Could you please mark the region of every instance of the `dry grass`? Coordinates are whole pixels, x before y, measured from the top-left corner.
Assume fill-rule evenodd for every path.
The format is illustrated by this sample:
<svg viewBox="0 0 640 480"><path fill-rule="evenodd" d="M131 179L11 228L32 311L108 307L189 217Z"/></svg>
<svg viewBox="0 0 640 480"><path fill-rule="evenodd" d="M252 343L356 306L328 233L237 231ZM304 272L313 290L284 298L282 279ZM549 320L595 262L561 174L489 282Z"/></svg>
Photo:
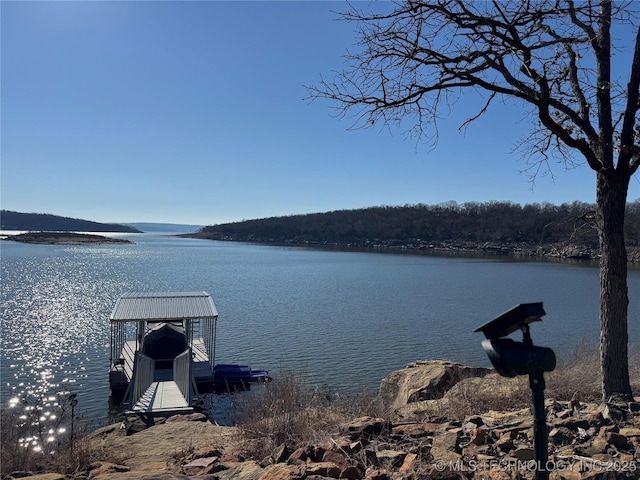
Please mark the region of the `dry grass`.
<svg viewBox="0 0 640 480"><path fill-rule="evenodd" d="M560 401L578 400L582 402L601 402L601 376L598 344L582 341L569 353L559 357L556 370L545 375L547 387L547 397ZM629 373L632 389L636 394L640 392L640 347L633 345L629 345Z"/></svg>
<svg viewBox="0 0 640 480"><path fill-rule="evenodd" d="M284 443L291 446L322 440L337 430L338 426L367 411L373 411L375 398L365 395L337 395L325 389L313 388L301 377L290 372L286 372L269 383L259 387L249 395L244 394L237 399L235 406L237 422L245 441L245 452L248 457L260 459L266 457L278 446Z"/></svg>
<svg viewBox="0 0 640 480"><path fill-rule="evenodd" d="M1 438L0 447L0 460L1 472L3 476L13 471L20 470L28 470L30 466L34 463L34 458L39 455L30 448L23 446L24 441L20 441L25 437L24 430L20 427L21 423L19 416L13 409L3 409L0 413Z"/></svg>
<svg viewBox="0 0 640 480"><path fill-rule="evenodd" d="M559 356L556 369L552 372L545 374L547 390L547 397L560 401L577 400L583 402L598 402L601 398L601 379L599 353L598 346L582 340L574 349L565 355Z"/></svg>
<svg viewBox="0 0 640 480"><path fill-rule="evenodd" d="M488 383L486 378L479 378L469 379L454 386L442 401L433 403L435 416L445 417L451 420L461 421L470 416L484 413L490 411L516 411L531 405L531 391L530 391L527 377L505 378L499 377L496 382Z"/></svg>
<svg viewBox="0 0 640 480"><path fill-rule="evenodd" d="M461 420L468 416L492 410L499 411L514 411L531 406L531 392L526 375L511 379L499 378L497 383L489 382L484 379L471 379L454 386L446 395L443 402L434 401L426 414L447 417L454 420ZM571 351L558 357L556 370L545 374L546 398L562 402L577 400L581 402L601 402L601 380L598 345L582 341ZM631 386L635 392L640 391L640 352L638 348L630 347L629 361Z"/></svg>
<svg viewBox="0 0 640 480"><path fill-rule="evenodd" d="M89 463L88 458L88 450L85 443L79 440L74 442L73 450L69 445L60 446L54 453L36 450L30 442L25 443L23 429L18 427L17 418L14 411L3 410L1 415L2 429L2 435L0 459L1 472L3 476L15 471L25 471L42 472L55 471L67 473L73 473L80 467Z"/></svg>

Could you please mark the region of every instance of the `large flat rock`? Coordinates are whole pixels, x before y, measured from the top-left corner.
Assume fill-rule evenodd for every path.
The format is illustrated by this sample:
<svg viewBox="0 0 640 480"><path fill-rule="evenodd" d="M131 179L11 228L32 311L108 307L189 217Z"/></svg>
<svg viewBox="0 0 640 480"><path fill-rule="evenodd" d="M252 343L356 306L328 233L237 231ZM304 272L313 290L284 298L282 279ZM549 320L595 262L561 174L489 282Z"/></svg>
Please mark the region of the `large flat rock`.
<svg viewBox="0 0 640 480"><path fill-rule="evenodd" d="M444 360L431 360L427 361L420 361L409 364L406 368L392 372L382 380L379 392L380 397L385 407L395 411L412 403L442 398L452 387L465 378L476 377L483 377L493 370L480 367L471 367L455 362Z"/></svg>

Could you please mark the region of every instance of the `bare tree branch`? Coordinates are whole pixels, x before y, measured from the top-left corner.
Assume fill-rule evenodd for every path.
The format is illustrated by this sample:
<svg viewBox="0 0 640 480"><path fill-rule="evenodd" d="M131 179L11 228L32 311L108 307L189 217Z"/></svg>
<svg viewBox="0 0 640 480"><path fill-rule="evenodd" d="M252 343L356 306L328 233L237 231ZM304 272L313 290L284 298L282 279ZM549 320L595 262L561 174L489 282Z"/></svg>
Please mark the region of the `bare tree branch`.
<svg viewBox="0 0 640 480"><path fill-rule="evenodd" d="M611 109L611 98L622 91L613 91L609 61L610 25L599 20L610 14L613 6L603 1L605 12L597 10L593 3L555 0L477 3L460 0L410 1L392 3L393 9L385 7L381 13L364 13L353 6L341 18L358 24L362 51L347 57L352 67L338 74L332 84L322 81L318 87L308 87L312 98L324 98L337 101L342 116L352 118L352 128L362 128L381 122L398 124L409 115L415 118L414 132L432 139L437 138L435 124L442 105L448 105L457 91L476 89L488 91L491 99L501 96L520 99L537 109L539 122L547 132L569 148L579 151L593 170L602 171L613 168L614 136L616 129L611 115L601 111ZM591 81L591 65L582 65L589 47L598 60L599 69L593 72L595 80ZM490 101L476 115L466 120L459 128L464 128L488 111ZM541 148L555 148L558 142L537 143L536 152L543 159ZM638 168L638 159L629 157L629 167ZM629 112L617 112L618 117L629 119Z"/></svg>
<svg viewBox="0 0 640 480"><path fill-rule="evenodd" d="M640 108L640 27L636 35L634 53L630 78L627 88L627 99L623 122L620 137L619 168L628 169L631 175L635 173L640 165L640 122L637 115Z"/></svg>

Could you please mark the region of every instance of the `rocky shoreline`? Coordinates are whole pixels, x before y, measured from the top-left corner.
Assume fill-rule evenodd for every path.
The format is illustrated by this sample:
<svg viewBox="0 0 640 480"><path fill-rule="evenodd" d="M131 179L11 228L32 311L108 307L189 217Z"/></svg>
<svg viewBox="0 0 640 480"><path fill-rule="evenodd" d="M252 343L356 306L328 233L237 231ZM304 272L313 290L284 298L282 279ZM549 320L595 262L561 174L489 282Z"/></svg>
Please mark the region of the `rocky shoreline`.
<svg viewBox="0 0 640 480"><path fill-rule="evenodd" d="M361 251L370 251L386 253L396 253L454 255L479 255L492 257L499 256L506 256L516 258L534 258L559 260L596 261L600 258L599 248L593 245L570 242L546 243L538 244L522 242L485 242L457 241L429 242L418 239L408 242L391 240L387 241L367 240L361 243L338 243L291 239L287 241L274 241L270 239L256 237L242 238L236 238L231 235L200 233L178 235L189 238L197 238L224 241L235 241L276 245ZM640 246L634 245L627 245L628 263L640 263Z"/></svg>
<svg viewBox="0 0 640 480"><path fill-rule="evenodd" d="M491 410L488 404L475 404L476 412L464 414L458 407L465 392L483 390L507 399L522 386L521 379L505 379L489 369L470 367L442 360L414 362L406 368L392 373L382 381L379 395L388 416L364 416L347 421L331 432L319 433L315 441L302 444L282 443L264 458L250 458L239 428L215 426L202 414L175 416L148 427L137 418L131 417L122 423L102 428L88 436L90 448L108 460L95 461L82 471L70 474L17 472L4 479L30 478L36 480L306 480L344 479L348 480L479 479L506 480L516 478L533 479L538 466L534 459L531 408ZM552 480L575 480L640 479L640 405L639 401L602 403L584 402L576 398L569 401L558 401L548 396L546 402L549 436L547 468Z"/></svg>
<svg viewBox="0 0 640 480"><path fill-rule="evenodd" d="M599 249L590 245L575 244L569 242L546 244L481 242L449 241L435 244L418 243L398 244L389 243L373 244L365 249L375 251L401 253L428 254L433 253L441 255L465 255L494 257L499 256L510 257L520 259L540 259L580 261L590 261L597 262L600 257ZM632 264L640 263L640 246L627 246L627 254L628 262ZM345 245L338 248L358 248Z"/></svg>
<svg viewBox="0 0 640 480"><path fill-rule="evenodd" d="M506 243L497 244L492 242L480 243L454 242L447 242L429 247L435 251L444 252L455 252L462 253L466 252L493 255L504 255L516 257L522 257L545 258L565 260L576 260L597 261L600 257L599 249L589 245L574 244L569 242L548 244ZM640 247L634 246L627 246L627 255L629 263L640 263Z"/></svg>

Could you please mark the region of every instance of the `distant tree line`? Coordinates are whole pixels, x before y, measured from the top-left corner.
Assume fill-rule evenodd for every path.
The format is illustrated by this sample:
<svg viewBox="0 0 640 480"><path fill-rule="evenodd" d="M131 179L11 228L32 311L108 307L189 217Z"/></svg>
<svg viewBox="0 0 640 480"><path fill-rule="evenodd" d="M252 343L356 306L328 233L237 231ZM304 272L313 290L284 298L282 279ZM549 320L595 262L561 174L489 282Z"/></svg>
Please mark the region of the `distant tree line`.
<svg viewBox="0 0 640 480"><path fill-rule="evenodd" d="M1 230L40 231L73 232L108 232L141 233L138 229L124 225L101 223L85 220L59 216L50 214L30 213L23 213L1 209L0 214Z"/></svg>
<svg viewBox="0 0 640 480"><path fill-rule="evenodd" d="M266 218L204 227L197 235L202 238L226 240L305 244L334 244L366 247L376 245L396 246L418 242L424 244L452 241L541 244L569 241L598 248L598 238L594 225L595 205L580 202L566 203L558 206L549 203L520 205L515 203L494 201L486 203L469 202L465 203L450 202L434 205L381 206L352 210L341 210L323 213ZM625 239L628 245L640 246L640 201L627 205Z"/></svg>

